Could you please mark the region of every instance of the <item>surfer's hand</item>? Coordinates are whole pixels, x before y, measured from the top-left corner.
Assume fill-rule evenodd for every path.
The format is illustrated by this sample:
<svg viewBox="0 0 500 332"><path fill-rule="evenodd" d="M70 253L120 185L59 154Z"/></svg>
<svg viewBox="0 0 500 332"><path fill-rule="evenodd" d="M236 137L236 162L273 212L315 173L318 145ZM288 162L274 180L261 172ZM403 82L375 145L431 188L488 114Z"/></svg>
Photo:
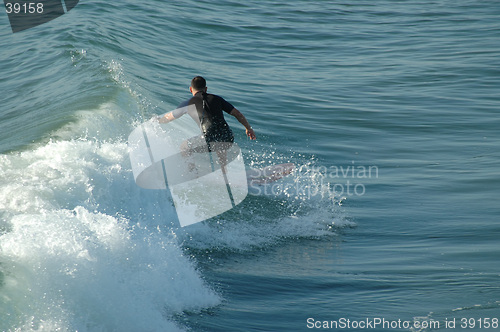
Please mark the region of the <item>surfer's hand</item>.
<svg viewBox="0 0 500 332"><path fill-rule="evenodd" d="M246 129L246 134L250 139L255 140L256 140L256 136L254 131L251 127L248 129Z"/></svg>
<svg viewBox="0 0 500 332"><path fill-rule="evenodd" d="M173 112L169 112L169 113L164 114L166 115L158 116L156 117L158 122L161 123L167 123L173 121L175 119L172 113Z"/></svg>

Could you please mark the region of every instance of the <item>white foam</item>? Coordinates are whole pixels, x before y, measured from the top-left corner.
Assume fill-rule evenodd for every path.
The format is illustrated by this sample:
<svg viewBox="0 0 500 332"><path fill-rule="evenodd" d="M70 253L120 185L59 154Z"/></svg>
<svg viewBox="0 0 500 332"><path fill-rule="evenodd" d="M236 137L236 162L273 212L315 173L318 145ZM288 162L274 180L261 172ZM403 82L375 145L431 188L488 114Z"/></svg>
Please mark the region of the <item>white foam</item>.
<svg viewBox="0 0 500 332"><path fill-rule="evenodd" d="M157 204L164 198L159 192L144 192L135 186L127 162L127 148L125 143L80 139L53 141L29 151L0 156L0 209L3 213L0 237L0 267L3 277L0 300L0 330L41 331L68 330L91 331L107 330L132 331L183 330L173 322L170 317L186 310L195 311L217 305L221 299L201 278L194 263L185 256L174 233L162 233L155 227L148 226L145 221L161 215L156 221L167 223L174 216L171 208Z"/></svg>

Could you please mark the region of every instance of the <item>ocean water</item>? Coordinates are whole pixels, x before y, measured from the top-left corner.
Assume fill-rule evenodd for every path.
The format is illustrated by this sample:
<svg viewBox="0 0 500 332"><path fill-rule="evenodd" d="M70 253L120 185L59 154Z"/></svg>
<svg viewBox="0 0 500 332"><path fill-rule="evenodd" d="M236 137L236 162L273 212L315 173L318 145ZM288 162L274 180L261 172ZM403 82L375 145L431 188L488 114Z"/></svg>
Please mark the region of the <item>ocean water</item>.
<svg viewBox="0 0 500 332"><path fill-rule="evenodd" d="M71 12L43 25L13 34L6 14L0 15L0 296L0 331L306 331L315 329L393 331L500 330L500 204L500 130L500 3L496 1L303 1L284 3L269 1L81 1ZM216 218L180 229L167 191L140 189L134 182L128 155L127 136L136 127L153 116L170 111L189 96L189 82L195 74L207 77L209 91L223 96L244 113L256 131L258 141L247 140L242 126L229 119L248 168L294 161L298 170L273 186L253 188L243 203Z"/></svg>

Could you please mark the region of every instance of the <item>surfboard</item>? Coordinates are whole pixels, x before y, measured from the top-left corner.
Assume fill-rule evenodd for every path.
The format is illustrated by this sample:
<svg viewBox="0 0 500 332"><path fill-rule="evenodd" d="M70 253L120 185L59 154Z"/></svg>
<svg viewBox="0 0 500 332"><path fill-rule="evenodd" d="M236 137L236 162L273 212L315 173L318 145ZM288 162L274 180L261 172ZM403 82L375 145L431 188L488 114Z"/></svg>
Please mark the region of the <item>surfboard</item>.
<svg viewBox="0 0 500 332"><path fill-rule="evenodd" d="M249 186L257 184L258 185L263 185L277 181L286 176L292 173L295 169L295 163L286 163L282 164L273 165L258 169L247 169L247 181Z"/></svg>

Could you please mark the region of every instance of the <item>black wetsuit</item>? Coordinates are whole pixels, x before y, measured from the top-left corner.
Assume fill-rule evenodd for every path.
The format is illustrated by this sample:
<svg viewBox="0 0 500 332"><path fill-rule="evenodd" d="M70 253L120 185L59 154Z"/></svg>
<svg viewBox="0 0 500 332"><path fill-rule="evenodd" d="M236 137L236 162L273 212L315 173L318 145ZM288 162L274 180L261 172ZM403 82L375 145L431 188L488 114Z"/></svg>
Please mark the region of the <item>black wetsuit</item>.
<svg viewBox="0 0 500 332"><path fill-rule="evenodd" d="M219 96L205 93L200 91L196 93L193 97L181 104L179 106L172 114L175 119L187 113L192 117L199 126L202 132L201 136L190 139L194 144L196 139L203 139L205 144L213 142L234 142L234 136L229 126L224 118L223 111L229 114L234 109L233 105L228 102Z"/></svg>

